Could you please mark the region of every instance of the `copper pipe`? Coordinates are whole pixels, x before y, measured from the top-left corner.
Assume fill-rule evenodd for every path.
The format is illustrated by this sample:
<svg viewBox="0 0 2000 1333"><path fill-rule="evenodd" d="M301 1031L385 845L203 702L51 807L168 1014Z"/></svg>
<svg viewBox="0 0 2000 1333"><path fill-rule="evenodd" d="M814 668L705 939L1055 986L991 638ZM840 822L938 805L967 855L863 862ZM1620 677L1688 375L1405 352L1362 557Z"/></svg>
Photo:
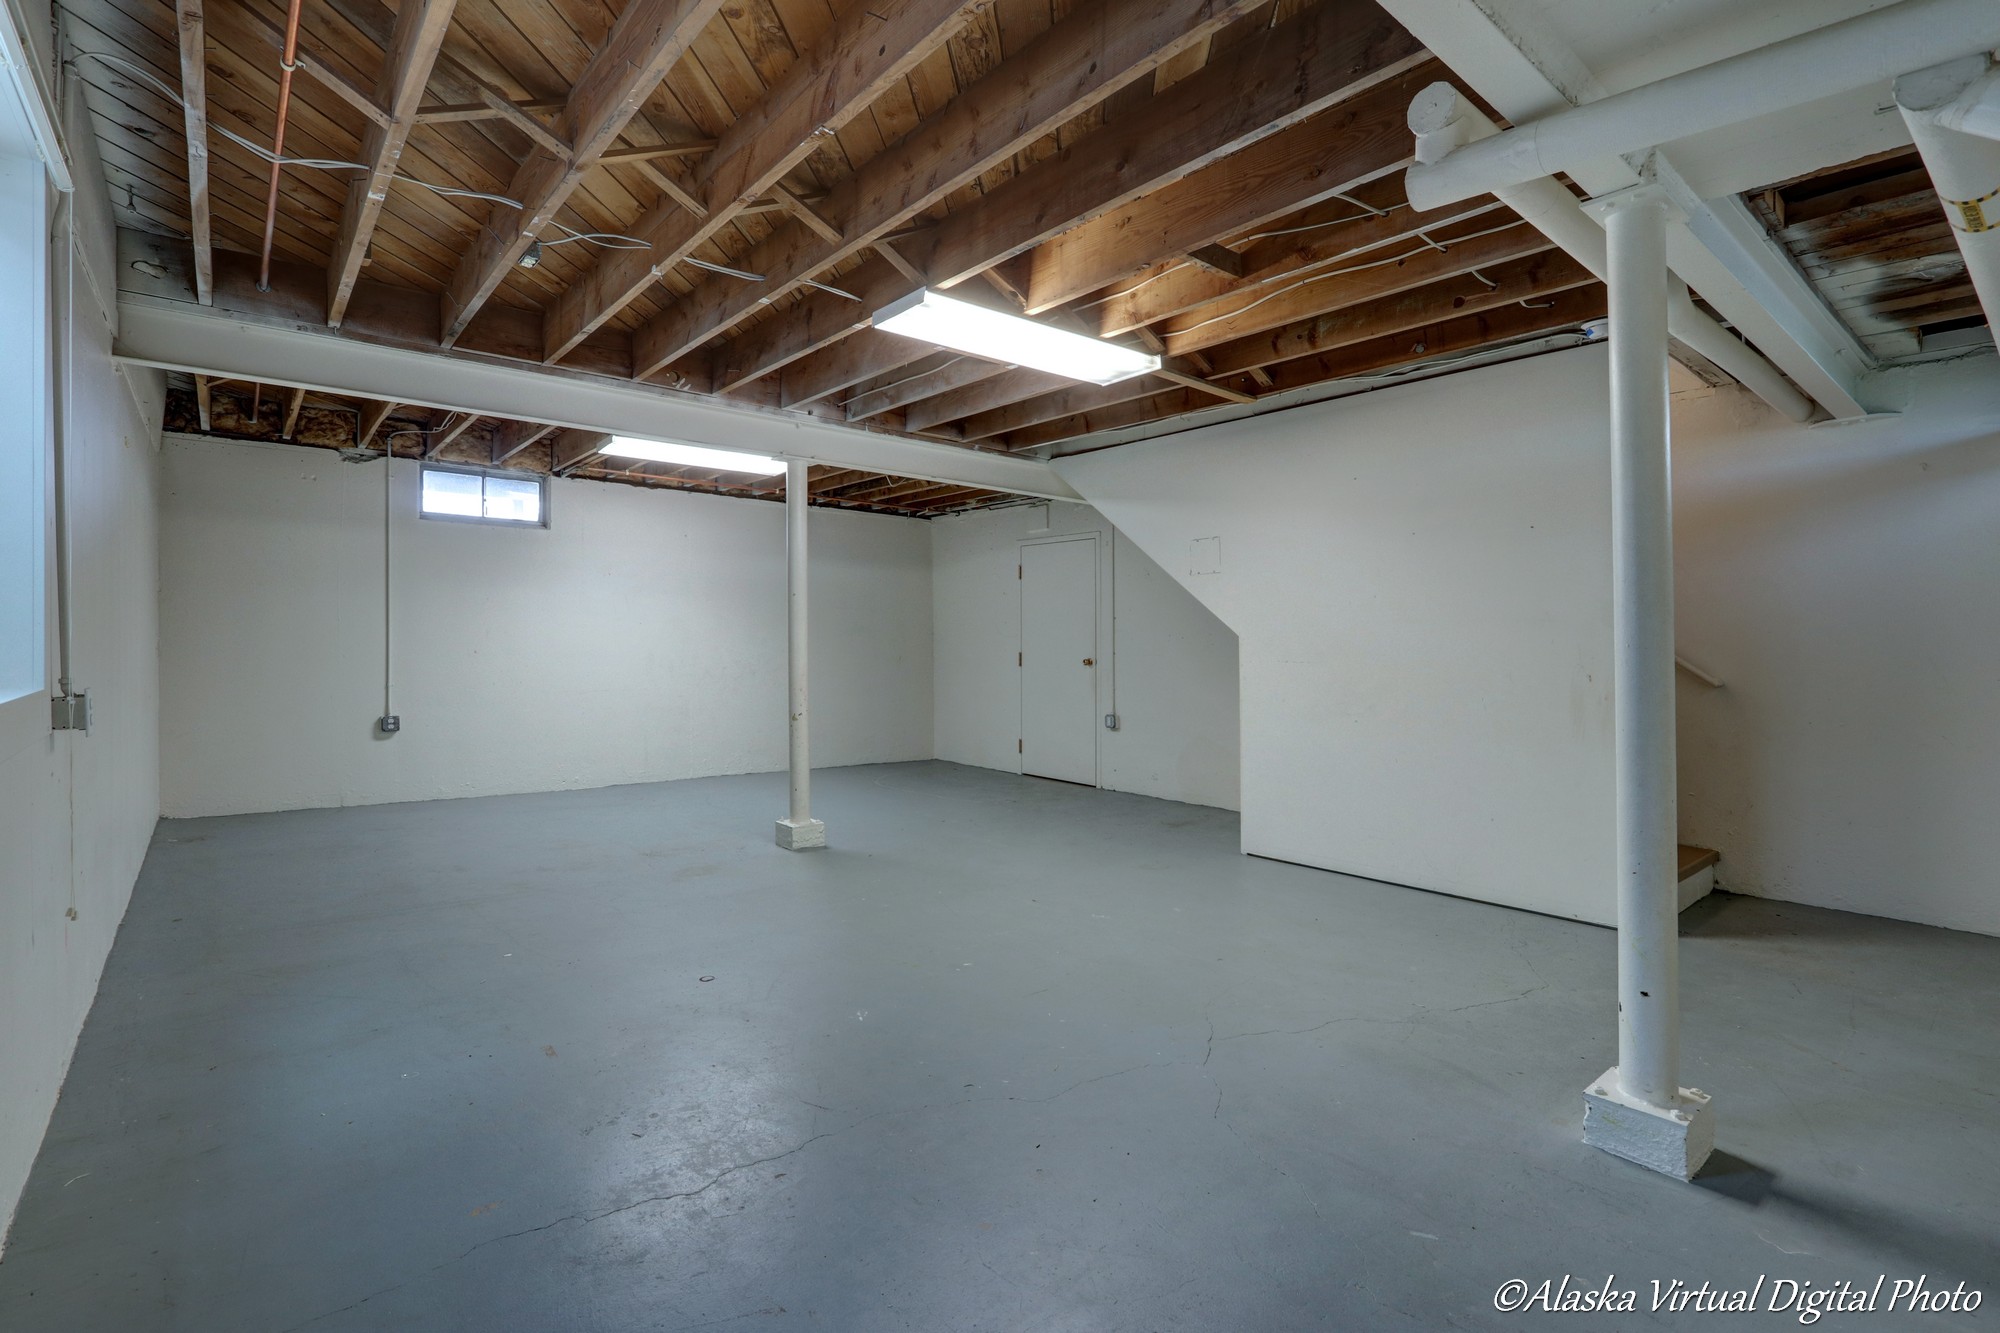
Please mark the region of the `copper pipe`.
<svg viewBox="0 0 2000 1333"><path fill-rule="evenodd" d="M284 46L281 61L281 72L259 274L258 291L270 291L270 269L285 135L293 75L296 66L298 33L302 0L289 0Z"/></svg>

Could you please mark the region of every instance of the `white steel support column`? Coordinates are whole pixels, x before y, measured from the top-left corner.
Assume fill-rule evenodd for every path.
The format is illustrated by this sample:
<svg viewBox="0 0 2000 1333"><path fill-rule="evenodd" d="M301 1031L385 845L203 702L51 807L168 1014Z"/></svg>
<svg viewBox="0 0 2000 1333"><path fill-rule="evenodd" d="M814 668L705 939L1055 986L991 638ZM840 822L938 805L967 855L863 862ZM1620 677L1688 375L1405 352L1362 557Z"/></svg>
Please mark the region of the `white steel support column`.
<svg viewBox="0 0 2000 1333"><path fill-rule="evenodd" d="M794 460L787 463L785 503L788 574L789 758L790 788L789 816L776 822L776 844L792 851L826 846L824 823L810 815L810 734L808 696L808 463Z"/></svg>
<svg viewBox="0 0 2000 1333"><path fill-rule="evenodd" d="M1672 280L1666 261L1667 194L1648 181L1600 200L1594 207L1606 228L1610 323L1610 406L1613 506L1614 751L1617 867L1619 1032L1618 1064L1586 1090L1586 1142L1668 1174L1690 1179L1713 1146L1713 1123L1704 1093L1679 1086L1679 1039L1675 696L1668 381L1668 314Z"/></svg>

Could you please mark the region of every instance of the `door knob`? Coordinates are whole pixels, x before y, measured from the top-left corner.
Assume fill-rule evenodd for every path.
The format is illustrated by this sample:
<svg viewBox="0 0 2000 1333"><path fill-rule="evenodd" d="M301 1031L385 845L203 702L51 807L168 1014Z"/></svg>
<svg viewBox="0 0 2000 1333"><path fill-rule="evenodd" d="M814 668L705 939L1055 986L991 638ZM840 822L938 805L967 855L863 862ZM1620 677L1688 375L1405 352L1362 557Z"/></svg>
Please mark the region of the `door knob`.
<svg viewBox="0 0 2000 1333"><path fill-rule="evenodd" d="M1094 666L1094 658L1086 658L1082 660L1082 664L1088 667L1090 666Z"/></svg>

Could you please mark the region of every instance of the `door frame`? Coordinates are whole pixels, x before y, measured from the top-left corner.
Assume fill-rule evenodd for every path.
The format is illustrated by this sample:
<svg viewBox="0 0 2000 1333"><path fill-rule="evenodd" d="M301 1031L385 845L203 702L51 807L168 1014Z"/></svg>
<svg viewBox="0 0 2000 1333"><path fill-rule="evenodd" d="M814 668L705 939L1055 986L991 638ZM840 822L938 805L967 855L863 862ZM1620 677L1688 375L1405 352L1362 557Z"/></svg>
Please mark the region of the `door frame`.
<svg viewBox="0 0 2000 1333"><path fill-rule="evenodd" d="M1094 678L1095 711L1092 721L1092 786L1103 787L1103 716L1115 713L1116 687L1114 543L1103 529L1091 528L1019 539L1017 543L1017 576L1024 579L1025 547L1089 540L1093 545L1095 576L1094 600L1097 667ZM1025 703L1021 654L1025 641L1024 623L1025 611L1024 583L1017 582L1016 613L1017 668L1015 677L1017 701L1017 736L1025 737ZM1024 773L1024 757L1017 746L1015 772Z"/></svg>

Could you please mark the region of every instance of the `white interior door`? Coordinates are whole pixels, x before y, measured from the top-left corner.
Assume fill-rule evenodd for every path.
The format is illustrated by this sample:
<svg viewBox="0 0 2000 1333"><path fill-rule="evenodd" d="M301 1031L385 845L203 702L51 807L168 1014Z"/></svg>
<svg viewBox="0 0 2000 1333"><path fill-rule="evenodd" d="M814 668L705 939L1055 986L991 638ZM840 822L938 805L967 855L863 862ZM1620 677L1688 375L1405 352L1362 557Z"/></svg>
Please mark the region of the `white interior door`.
<svg viewBox="0 0 2000 1333"><path fill-rule="evenodd" d="M1097 782L1097 694L1096 690L1098 565L1095 536L1021 546L1021 761L1023 773L1091 785Z"/></svg>

